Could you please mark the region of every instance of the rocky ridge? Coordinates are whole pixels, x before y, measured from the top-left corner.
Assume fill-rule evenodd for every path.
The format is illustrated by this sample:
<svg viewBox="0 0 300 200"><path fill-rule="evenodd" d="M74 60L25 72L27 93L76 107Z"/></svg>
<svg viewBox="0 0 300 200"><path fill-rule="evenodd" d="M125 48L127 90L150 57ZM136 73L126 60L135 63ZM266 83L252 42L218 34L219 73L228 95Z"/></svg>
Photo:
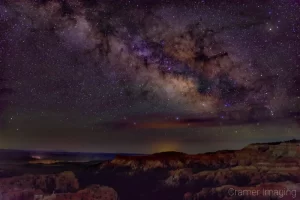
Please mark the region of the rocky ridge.
<svg viewBox="0 0 300 200"><path fill-rule="evenodd" d="M120 156L116 157L113 161L104 163L99 167L102 169L113 169L115 170L124 168L130 171L142 173L159 169L163 169L168 171L168 177L163 180L161 187L177 189L186 188L187 192L183 195L183 199L189 200L196 199L215 199L213 200L224 199L278 199L279 195L262 195L262 190L277 190L283 191L293 187L293 193L283 195L280 199L296 199L300 199L300 141L294 140L284 142L251 144L242 149L234 151L233 150L193 155L189 155L177 152L168 152L144 156L130 157ZM249 191L260 190L261 196L249 195L229 195L230 188L236 191Z"/></svg>
<svg viewBox="0 0 300 200"><path fill-rule="evenodd" d="M178 152L166 152L143 156L118 156L113 160L100 165L100 169L111 168L127 168L133 170L146 171L159 168L169 169L192 168L198 168L199 170L208 169L216 169L240 166L248 166L253 165L266 166L273 165L285 167L288 166L298 166L300 161L300 141L292 140L287 142L275 143L271 143L251 144L240 150L219 151L211 153L198 154L194 155L190 155Z"/></svg>
<svg viewBox="0 0 300 200"><path fill-rule="evenodd" d="M74 173L69 171L58 174L38 175L26 174L26 175L0 179L0 199L3 200L82 200L80 199L89 200L117 200L118 196L117 192L113 189L109 187L97 185L92 185L84 189L79 190L79 184L77 179Z"/></svg>

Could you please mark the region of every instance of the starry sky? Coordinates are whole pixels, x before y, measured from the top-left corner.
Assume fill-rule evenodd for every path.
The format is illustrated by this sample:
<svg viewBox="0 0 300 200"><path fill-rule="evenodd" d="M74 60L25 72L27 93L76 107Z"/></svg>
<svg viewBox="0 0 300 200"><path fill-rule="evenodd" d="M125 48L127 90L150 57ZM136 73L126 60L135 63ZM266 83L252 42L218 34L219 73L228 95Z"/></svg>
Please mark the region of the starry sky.
<svg viewBox="0 0 300 200"><path fill-rule="evenodd" d="M300 108L300 2L296 0L235 1L223 0L174 1L168 0L157 1L141 0L100 1L92 0L41 0L7 1L3 0L0 4L0 148L81 151L147 153L172 150L190 153L196 153L226 149L237 149L254 142L269 142L300 138L299 114Z"/></svg>

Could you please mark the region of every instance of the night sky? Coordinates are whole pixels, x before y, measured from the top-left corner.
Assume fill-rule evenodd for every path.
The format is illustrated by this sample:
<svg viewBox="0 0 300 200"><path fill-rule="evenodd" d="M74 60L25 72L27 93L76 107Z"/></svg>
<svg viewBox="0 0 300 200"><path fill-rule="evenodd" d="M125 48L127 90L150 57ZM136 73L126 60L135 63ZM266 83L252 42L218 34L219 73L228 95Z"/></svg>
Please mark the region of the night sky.
<svg viewBox="0 0 300 200"><path fill-rule="evenodd" d="M229 1L224 0L174 1L127 0L113 1L78 1L74 0L50 1L45 0L35 1L25 0L23 1L0 1L0 8L0 119L0 148L79 151L124 152L147 153L172 150L192 153L241 148L250 143L300 139L299 115L300 111L300 6L299 0Z"/></svg>

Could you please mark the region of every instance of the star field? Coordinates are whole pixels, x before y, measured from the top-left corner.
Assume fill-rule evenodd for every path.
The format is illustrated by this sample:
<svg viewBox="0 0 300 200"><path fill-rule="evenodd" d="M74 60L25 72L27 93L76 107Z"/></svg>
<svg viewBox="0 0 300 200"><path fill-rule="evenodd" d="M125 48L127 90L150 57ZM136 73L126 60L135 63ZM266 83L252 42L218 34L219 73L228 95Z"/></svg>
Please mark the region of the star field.
<svg viewBox="0 0 300 200"><path fill-rule="evenodd" d="M151 148L160 143L185 151L194 152L205 151L206 147L198 149L200 144L222 143L225 148L237 148L245 143L298 138L299 128L300 90L299 92L300 68L300 3L295 0L283 1L279 0L257 1L155 1L81 1L29 1L15 2L5 1L0 4L0 47L1 83L4 89L0 91L2 101L1 106L0 148L37 148L94 151L131 151L144 152L157 151ZM282 124L279 130L274 129L278 124Z"/></svg>

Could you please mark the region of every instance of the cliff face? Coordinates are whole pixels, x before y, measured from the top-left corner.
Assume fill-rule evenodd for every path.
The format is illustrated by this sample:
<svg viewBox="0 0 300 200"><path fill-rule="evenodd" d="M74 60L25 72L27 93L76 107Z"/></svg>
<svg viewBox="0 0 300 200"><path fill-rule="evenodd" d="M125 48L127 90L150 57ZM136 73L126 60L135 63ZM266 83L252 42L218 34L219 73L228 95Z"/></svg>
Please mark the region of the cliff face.
<svg viewBox="0 0 300 200"><path fill-rule="evenodd" d="M276 199L300 199L300 161L299 144L295 142L289 142L286 143L254 144L250 145L239 151L231 152L232 156L228 161L223 164L224 168L207 170L194 173L191 168L181 169L176 169L169 172L170 176L164 181L164 185L168 187L183 188L181 187L194 188L193 192L188 191L182 197L187 200L198 199L230 200L239 199L259 199L263 200ZM227 163L234 163L234 166ZM249 151L248 155L244 154Z"/></svg>
<svg viewBox="0 0 300 200"><path fill-rule="evenodd" d="M84 200L117 200L118 196L115 190L109 187L96 185L91 186L77 192L71 193L44 194L42 191L33 189L12 189L6 192L0 193L0 199L3 200Z"/></svg>
<svg viewBox="0 0 300 200"><path fill-rule="evenodd" d="M300 142L284 142L280 143L252 144L240 150L232 151L219 151L214 153L210 153L193 155L189 155L177 152L156 154L145 156L117 156L114 160L105 163L100 166L100 169L109 168L128 168L128 169L145 171L159 168L172 169L188 168L209 169L217 169L238 166L260 165L262 166L275 165L279 167L282 166L298 166L300 155Z"/></svg>
<svg viewBox="0 0 300 200"><path fill-rule="evenodd" d="M93 185L86 188L75 193L62 193L47 195L39 195L35 197L35 200L84 200L117 200L118 196L115 190L109 187L96 185Z"/></svg>
<svg viewBox="0 0 300 200"><path fill-rule="evenodd" d="M248 166L237 166L239 167L228 168L216 170L206 171L202 171L198 173L192 173L192 169L182 169L171 171L169 177L163 182L167 186L177 186L188 185L208 186L235 185L239 186L256 185L262 182L279 182L289 180L297 183L300 182L300 167L275 167L277 166L266 168L268 167Z"/></svg>
<svg viewBox="0 0 300 200"><path fill-rule="evenodd" d="M212 200L259 199L263 200L268 199L300 199L300 141L289 141L285 142L258 144L251 144L240 150L221 151L209 153L192 155L176 152L168 152L139 156L118 156L114 159L101 164L81 165L80 171L73 172L69 171L57 174L48 174L44 175L30 174L0 179L0 200L84 200L92 200L141 199L148 200L159 199L186 200L205 199ZM262 193L266 190L277 190L282 193L272 195ZM250 193L258 190L260 195ZM282 195L284 191L290 193ZM108 185L112 187L101 186L99 185ZM245 192L240 194L240 190Z"/></svg>
<svg viewBox="0 0 300 200"><path fill-rule="evenodd" d="M147 156L129 157L122 156L116 157L113 161L102 164L99 169L126 169L125 171L144 173L147 172L154 172L158 169L164 170L168 172L168 176L158 183L160 188L167 188L167 190L181 190L185 187L186 193L180 198L189 199L212 199L216 200L220 199L267 199L274 198L267 194L259 196L249 195L245 197L245 195L237 196L228 194L228 190L232 188L236 190L258 190L262 191L269 188L277 189L291 187L296 188L293 195L297 195L300 181L300 146L298 141L289 141L285 142L258 144L251 144L240 150L232 151L221 151L210 153L191 155L173 152L172 154L168 153L155 154ZM282 197L281 199L296 199L289 194Z"/></svg>
<svg viewBox="0 0 300 200"><path fill-rule="evenodd" d="M0 200L73 200L82 200L80 199L89 200L117 200L118 196L115 190L109 187L102 186L96 185L92 185L84 189L79 190L79 185L78 181L73 172L64 172L59 174L43 175L27 175L19 176L8 178L0 179Z"/></svg>
<svg viewBox="0 0 300 200"><path fill-rule="evenodd" d="M78 190L79 186L79 185L78 181L73 172L69 172L67 171L59 174L41 175L34 175L28 174L21 176L17 176L9 178L6 178L0 179L0 192L4 192L14 190L26 190L34 188L36 190L40 190L45 193L50 192L56 191L63 192L72 192Z"/></svg>

